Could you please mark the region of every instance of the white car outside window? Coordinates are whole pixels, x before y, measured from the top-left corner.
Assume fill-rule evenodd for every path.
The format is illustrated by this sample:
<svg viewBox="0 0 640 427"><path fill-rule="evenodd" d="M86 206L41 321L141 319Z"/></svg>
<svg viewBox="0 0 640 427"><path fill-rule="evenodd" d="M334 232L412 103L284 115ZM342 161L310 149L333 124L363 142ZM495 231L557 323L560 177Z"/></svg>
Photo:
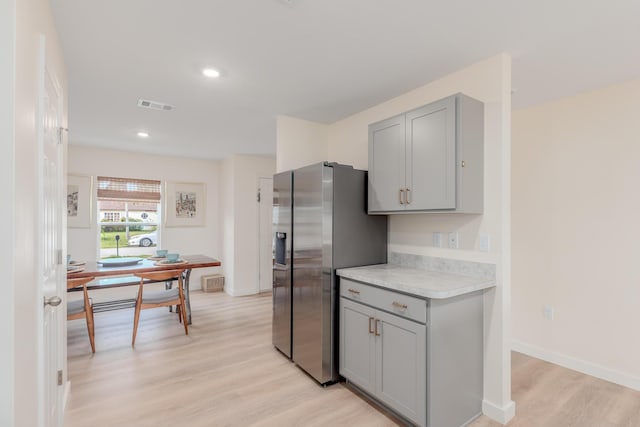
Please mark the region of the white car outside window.
<svg viewBox="0 0 640 427"><path fill-rule="evenodd" d="M157 245L157 232L151 232L153 233L139 235L132 237L128 242L128 246L139 246L148 247L152 245Z"/></svg>

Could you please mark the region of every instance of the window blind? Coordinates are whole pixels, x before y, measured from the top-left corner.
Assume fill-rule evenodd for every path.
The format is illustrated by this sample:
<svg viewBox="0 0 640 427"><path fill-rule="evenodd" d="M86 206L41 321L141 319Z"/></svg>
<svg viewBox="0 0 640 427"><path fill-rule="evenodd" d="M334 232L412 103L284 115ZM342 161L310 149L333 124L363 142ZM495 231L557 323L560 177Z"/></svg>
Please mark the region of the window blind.
<svg viewBox="0 0 640 427"><path fill-rule="evenodd" d="M97 176L97 195L99 200L137 201L150 201L159 202L161 198L160 195L160 181L139 179L123 178Z"/></svg>

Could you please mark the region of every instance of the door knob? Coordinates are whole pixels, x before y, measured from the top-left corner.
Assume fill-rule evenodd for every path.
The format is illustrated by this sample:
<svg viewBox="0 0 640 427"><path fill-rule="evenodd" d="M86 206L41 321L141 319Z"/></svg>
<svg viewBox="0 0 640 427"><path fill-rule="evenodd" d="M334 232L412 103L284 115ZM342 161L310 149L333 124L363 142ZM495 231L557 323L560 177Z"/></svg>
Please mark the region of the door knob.
<svg viewBox="0 0 640 427"><path fill-rule="evenodd" d="M61 304L62 300L60 297L56 296L49 297L51 298L44 297L44 305L50 305L54 307L55 307Z"/></svg>

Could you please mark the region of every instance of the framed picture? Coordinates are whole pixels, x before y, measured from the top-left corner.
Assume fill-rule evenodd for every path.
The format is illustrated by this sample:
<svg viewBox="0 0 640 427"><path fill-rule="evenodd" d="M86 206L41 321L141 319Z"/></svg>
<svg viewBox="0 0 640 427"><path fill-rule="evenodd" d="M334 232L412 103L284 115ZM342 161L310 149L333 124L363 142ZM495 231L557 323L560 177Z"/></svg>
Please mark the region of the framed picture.
<svg viewBox="0 0 640 427"><path fill-rule="evenodd" d="M165 191L165 225L168 227L185 227L192 226L201 227L205 225L205 209L206 205L205 194L205 183L200 183L166 182Z"/></svg>
<svg viewBox="0 0 640 427"><path fill-rule="evenodd" d="M92 180L92 176L72 175L68 175L67 182L67 226L70 228L90 228L92 219L93 191Z"/></svg>

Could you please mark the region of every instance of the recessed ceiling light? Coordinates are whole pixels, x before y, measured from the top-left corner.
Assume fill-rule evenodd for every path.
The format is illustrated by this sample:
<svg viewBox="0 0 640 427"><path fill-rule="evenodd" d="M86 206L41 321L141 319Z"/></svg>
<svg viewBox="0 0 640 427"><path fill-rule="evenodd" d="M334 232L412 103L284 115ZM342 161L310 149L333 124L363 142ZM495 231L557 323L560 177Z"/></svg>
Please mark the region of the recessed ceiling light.
<svg viewBox="0 0 640 427"><path fill-rule="evenodd" d="M220 76L220 72L218 70L210 68L206 68L208 69L203 69L202 73L206 76L210 78L216 78Z"/></svg>
<svg viewBox="0 0 640 427"><path fill-rule="evenodd" d="M138 133L137 131L137 136L141 138L145 138L149 137L149 133L148 132L140 131Z"/></svg>

